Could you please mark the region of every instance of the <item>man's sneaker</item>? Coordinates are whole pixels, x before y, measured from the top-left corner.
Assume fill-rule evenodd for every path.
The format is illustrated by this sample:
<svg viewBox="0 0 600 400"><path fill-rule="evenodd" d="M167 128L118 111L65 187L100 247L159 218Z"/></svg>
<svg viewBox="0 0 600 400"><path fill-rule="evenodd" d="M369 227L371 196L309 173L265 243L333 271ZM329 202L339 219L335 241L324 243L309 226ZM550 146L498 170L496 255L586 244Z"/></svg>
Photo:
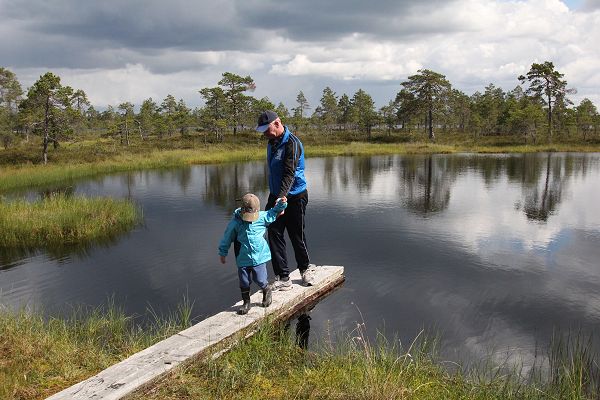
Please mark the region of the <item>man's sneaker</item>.
<svg viewBox="0 0 600 400"><path fill-rule="evenodd" d="M312 264L309 264L308 268L303 272L301 274L302 280L302 284L305 286L312 286L314 283L316 271L316 265Z"/></svg>
<svg viewBox="0 0 600 400"><path fill-rule="evenodd" d="M286 291L292 289L292 282L290 278L288 277L284 279L280 279L280 277L279 276L275 276L275 280L271 285L272 291Z"/></svg>

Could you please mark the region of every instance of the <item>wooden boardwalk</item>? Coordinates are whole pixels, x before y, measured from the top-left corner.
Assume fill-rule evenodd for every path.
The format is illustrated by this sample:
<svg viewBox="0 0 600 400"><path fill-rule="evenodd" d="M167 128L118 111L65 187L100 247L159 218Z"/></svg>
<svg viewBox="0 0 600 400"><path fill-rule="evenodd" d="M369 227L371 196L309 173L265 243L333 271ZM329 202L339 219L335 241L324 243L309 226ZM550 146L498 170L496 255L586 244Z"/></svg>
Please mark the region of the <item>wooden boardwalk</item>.
<svg viewBox="0 0 600 400"><path fill-rule="evenodd" d="M300 277L297 270L290 275L294 285L292 290L273 293L273 304L267 308L259 307L263 297L260 291L251 296L252 307L249 313L243 316L235 314L241 301L227 310L206 319L185 330L162 341L104 370L91 378L76 384L48 398L52 400L65 399L120 399L147 384L164 375L180 364L191 361L208 353L221 348L226 349L238 340L252 334L267 316L275 320L282 320L290 317L303 308L313 303L343 282L343 266L319 266L316 273L315 284L309 287L300 286Z"/></svg>

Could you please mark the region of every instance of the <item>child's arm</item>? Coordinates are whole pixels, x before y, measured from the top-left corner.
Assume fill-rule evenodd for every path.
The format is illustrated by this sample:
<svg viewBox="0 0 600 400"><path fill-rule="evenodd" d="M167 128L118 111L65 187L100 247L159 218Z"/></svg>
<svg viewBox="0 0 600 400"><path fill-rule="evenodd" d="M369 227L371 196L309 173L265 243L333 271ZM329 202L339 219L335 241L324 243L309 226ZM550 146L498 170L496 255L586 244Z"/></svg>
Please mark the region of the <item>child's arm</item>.
<svg viewBox="0 0 600 400"><path fill-rule="evenodd" d="M237 222L233 218L229 223L220 242L219 247L219 254L221 263L225 263L229 248L231 244L235 239L236 235L236 230Z"/></svg>
<svg viewBox="0 0 600 400"><path fill-rule="evenodd" d="M267 226L269 225L276 220L277 216L287 207L287 199L284 195L284 197L277 199L275 206L267 211L267 214L265 219L265 223Z"/></svg>

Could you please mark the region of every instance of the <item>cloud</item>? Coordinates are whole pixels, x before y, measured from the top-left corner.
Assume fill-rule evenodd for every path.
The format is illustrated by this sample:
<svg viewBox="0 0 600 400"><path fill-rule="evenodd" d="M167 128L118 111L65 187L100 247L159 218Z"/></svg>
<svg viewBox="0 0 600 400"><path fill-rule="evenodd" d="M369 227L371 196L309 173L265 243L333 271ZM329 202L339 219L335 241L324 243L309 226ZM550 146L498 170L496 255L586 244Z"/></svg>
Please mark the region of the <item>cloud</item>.
<svg viewBox="0 0 600 400"><path fill-rule="evenodd" d="M89 97L99 99L116 98L115 93L125 93L122 87L109 86L114 76L129 73L134 65L145 83L138 91L158 93L165 89L176 96L198 102L187 89L201 82L213 87L224 71L253 76L257 84L257 94L266 95L276 102L282 101L291 107L299 90L303 90L313 104L317 102L324 87L329 86L340 93L361 88L372 94L378 105L386 104L395 94L401 81L421 68L428 68L444 74L456 88L471 94L492 82L508 91L518 84L516 77L527 71L531 63L552 60L571 86L577 88L576 103L585 96L600 104L599 86L600 56L595 41L600 35L600 10L597 1L586 1L578 11L572 11L560 0L475 0L381 1L376 4L353 0L291 2L270 0L176 1L168 2L132 0L85 3L66 0L52 2L0 0L0 52L3 66L10 67L19 77L43 70L61 71L72 80L84 81L90 74L100 79L106 73L105 85L96 85L102 93Z"/></svg>

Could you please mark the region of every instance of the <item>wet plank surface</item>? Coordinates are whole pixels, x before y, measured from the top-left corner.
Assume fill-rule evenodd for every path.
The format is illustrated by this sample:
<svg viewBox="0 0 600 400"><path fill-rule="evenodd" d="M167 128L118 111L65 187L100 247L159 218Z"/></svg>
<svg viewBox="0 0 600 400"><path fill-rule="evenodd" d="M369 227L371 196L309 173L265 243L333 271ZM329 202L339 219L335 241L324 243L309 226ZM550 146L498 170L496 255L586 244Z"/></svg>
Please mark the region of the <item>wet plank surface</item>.
<svg viewBox="0 0 600 400"><path fill-rule="evenodd" d="M273 293L273 304L267 308L261 308L262 294L259 290L251 297L252 307L247 315L237 315L236 311L242 301L237 303L229 309L206 319L181 332L153 345L106 369L84 381L80 382L48 398L52 400L65 399L120 399L167 373L180 364L190 361L220 346L226 348L236 340L252 334L262 320L268 317L274 319L283 319L288 318L301 309L313 303L342 283L344 279L342 266L318 266L316 270L314 286L306 287L300 285L300 276L297 270L290 274L294 284L292 290Z"/></svg>

